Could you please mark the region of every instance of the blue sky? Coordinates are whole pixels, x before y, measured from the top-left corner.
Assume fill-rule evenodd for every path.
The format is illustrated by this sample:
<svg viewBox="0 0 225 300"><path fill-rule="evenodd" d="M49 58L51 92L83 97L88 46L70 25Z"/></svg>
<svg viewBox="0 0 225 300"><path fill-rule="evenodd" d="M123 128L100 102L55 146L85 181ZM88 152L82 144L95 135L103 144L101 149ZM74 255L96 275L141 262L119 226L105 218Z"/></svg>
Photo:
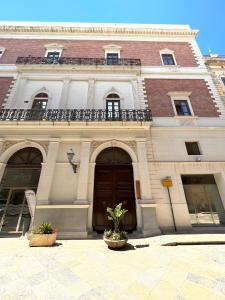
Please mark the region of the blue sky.
<svg viewBox="0 0 225 300"><path fill-rule="evenodd" d="M225 54L225 0L132 0L53 0L10 0L0 0L0 21L40 21L71 22L99 22L122 23L142 23L165 24L190 24L192 28L200 30L198 41L203 54L207 54L209 47L214 53Z"/></svg>

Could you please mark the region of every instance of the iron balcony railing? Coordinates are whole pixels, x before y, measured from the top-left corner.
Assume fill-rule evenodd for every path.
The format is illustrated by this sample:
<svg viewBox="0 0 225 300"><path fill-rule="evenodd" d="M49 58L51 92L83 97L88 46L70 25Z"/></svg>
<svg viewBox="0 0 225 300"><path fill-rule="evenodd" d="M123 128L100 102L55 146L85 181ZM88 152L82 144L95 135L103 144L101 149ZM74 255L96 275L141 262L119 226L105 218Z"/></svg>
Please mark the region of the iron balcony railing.
<svg viewBox="0 0 225 300"><path fill-rule="evenodd" d="M141 66L141 60L139 59L135 59L121 58L116 59L94 58L77 58L63 57L57 58L37 57L29 56L27 57L18 57L16 63L17 64L33 65L34 64L48 64L46 65L57 64L78 65L110 65L129 66Z"/></svg>
<svg viewBox="0 0 225 300"><path fill-rule="evenodd" d="M19 109L0 109L0 121L69 121L88 121L92 122L99 121L152 121L152 117L150 109L141 110L131 109L118 110L112 111L114 110L90 109L49 109L45 110Z"/></svg>

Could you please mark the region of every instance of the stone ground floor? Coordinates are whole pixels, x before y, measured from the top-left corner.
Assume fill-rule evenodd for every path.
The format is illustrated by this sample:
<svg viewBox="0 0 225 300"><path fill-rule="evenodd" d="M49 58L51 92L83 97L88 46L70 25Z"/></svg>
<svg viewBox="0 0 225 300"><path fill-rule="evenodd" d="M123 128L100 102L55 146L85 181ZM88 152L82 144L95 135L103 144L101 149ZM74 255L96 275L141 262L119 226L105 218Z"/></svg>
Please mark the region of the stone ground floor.
<svg viewBox="0 0 225 300"><path fill-rule="evenodd" d="M0 299L4 300L9 299L65 299L127 299L131 300L135 299L186 300L190 299L215 300L225 299L225 245L162 246L162 244L177 241L225 241L224 234L197 234L195 235L171 235L140 239L129 239L130 245L122 251L115 251L109 250L101 239L87 240L58 240L56 246L51 248L29 248L27 239L16 238L2 238L0 250Z"/></svg>

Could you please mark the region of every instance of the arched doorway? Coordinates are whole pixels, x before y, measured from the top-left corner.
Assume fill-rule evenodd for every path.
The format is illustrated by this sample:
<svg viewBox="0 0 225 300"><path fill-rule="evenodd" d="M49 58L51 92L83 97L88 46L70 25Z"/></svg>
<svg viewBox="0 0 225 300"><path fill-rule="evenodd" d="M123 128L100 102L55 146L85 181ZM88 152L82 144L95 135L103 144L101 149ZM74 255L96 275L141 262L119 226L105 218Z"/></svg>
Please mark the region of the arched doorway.
<svg viewBox="0 0 225 300"><path fill-rule="evenodd" d="M105 228L110 227L111 223L107 220L106 207L115 207L118 203L122 202L124 208L128 210L122 223L121 228L128 231L132 231L136 229L136 209L134 188L133 171L132 162L129 154L122 149L117 147L109 147L101 152L96 158L95 175L94 191L93 214L93 229L98 232L102 232Z"/></svg>
<svg viewBox="0 0 225 300"><path fill-rule="evenodd" d="M5 170L1 183L0 188L0 232L22 232L24 229L29 227L30 218L30 214L27 202L25 198L24 190L28 189L37 190L41 169L41 164L43 160L41 152L37 149L33 147L26 147L14 153L8 161Z"/></svg>

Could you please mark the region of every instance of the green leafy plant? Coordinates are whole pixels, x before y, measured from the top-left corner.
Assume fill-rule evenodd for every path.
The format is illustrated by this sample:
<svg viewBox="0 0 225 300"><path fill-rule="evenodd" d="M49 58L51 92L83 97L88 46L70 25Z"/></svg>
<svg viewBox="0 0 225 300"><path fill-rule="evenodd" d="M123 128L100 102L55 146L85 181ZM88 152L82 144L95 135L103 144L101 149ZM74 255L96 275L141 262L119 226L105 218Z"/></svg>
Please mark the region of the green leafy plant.
<svg viewBox="0 0 225 300"><path fill-rule="evenodd" d="M105 229L104 234L105 237L110 237L112 234L112 230L111 229L109 230Z"/></svg>
<svg viewBox="0 0 225 300"><path fill-rule="evenodd" d="M33 229L31 232L34 234L51 234L55 232L55 231L50 223L42 223L42 224L38 226L39 227Z"/></svg>
<svg viewBox="0 0 225 300"><path fill-rule="evenodd" d="M122 208L122 203L120 203L114 208L107 207L108 219L112 221L113 221L114 229L112 230L105 230L104 233L104 237L109 238L113 239L111 240L116 240L127 239L127 232L123 231L120 231L119 228L120 223L127 211L127 210Z"/></svg>
<svg viewBox="0 0 225 300"><path fill-rule="evenodd" d="M107 210L108 215L109 213L108 219L113 221L114 226L114 230L115 232L119 232L119 225L122 219L127 211L126 209L122 209L122 203L120 203L113 209L108 207Z"/></svg>

